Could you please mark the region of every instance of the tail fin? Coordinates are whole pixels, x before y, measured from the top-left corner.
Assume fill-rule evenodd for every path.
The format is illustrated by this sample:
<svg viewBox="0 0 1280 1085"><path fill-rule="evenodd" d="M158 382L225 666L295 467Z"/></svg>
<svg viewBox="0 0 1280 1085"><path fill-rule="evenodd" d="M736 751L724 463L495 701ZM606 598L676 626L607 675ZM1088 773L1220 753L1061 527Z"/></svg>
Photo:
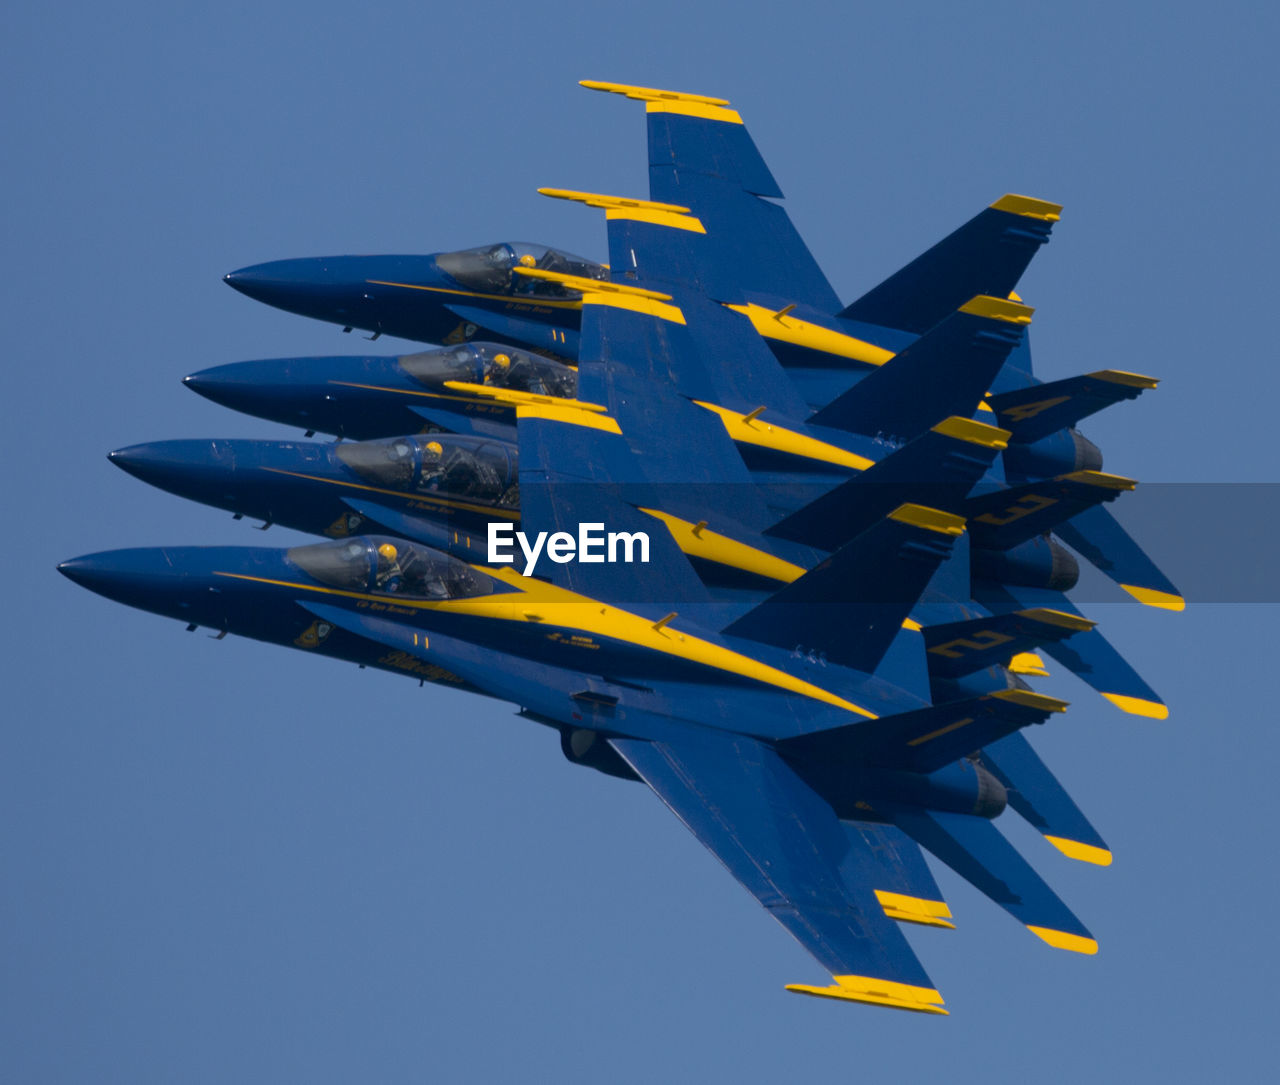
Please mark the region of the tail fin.
<svg viewBox="0 0 1280 1085"><path fill-rule="evenodd" d="M1071 613L1044 608L1034 608L969 620L924 626L923 630L930 677L955 678L992 666L1007 664L1015 655L1057 642L1094 627L1094 622Z"/></svg>
<svg viewBox="0 0 1280 1085"><path fill-rule="evenodd" d="M1122 492L1134 489L1138 483L1121 476L1086 470L992 492L968 500L961 509L971 524L972 544L978 548L1002 551L1007 550L1059 526L1093 506L1115 499Z"/></svg>
<svg viewBox="0 0 1280 1085"><path fill-rule="evenodd" d="M1117 402L1137 398L1143 391L1155 388L1159 382L1154 378L1117 370L1105 370L990 396L986 402L995 412L1001 426L1010 430L1016 443L1033 443L1059 430L1073 426L1080 420Z"/></svg>
<svg viewBox="0 0 1280 1085"><path fill-rule="evenodd" d="M1055 528L1055 533L1142 604L1177 611L1184 609L1185 601L1179 591L1151 560L1108 510L1099 507L1088 510Z"/></svg>
<svg viewBox="0 0 1280 1085"><path fill-rule="evenodd" d="M1007 789L1009 804L1063 854L1071 858L1103 866L1110 865L1113 857L1105 842L1036 753L1024 735L1015 733L983 748L979 759Z"/></svg>
<svg viewBox="0 0 1280 1085"><path fill-rule="evenodd" d="M874 671L938 566L950 555L954 540L964 532L964 521L954 515L907 503L798 579L726 627L723 633L789 649L800 643L825 654L833 662L870 673Z"/></svg>
<svg viewBox="0 0 1280 1085"><path fill-rule="evenodd" d="M599 81L581 81L589 89L611 92L646 103L651 200L690 208L716 243L716 260L725 272L723 278L746 290L810 305L824 313L835 313L842 304L782 207L768 201L783 195L740 118L724 99Z"/></svg>
<svg viewBox="0 0 1280 1085"><path fill-rule="evenodd" d="M934 772L1026 726L1046 720L1052 713L1065 711L1065 702L1023 689L1006 689L976 698L926 708L784 739L776 743L779 750L790 758L825 765L848 763L923 774Z"/></svg>
<svg viewBox="0 0 1280 1085"><path fill-rule="evenodd" d="M1026 306L994 297L976 296L950 312L935 327L812 416L809 423L871 436L884 435L900 441L910 441L951 415L971 416L1014 347L1020 342L1033 310Z"/></svg>
<svg viewBox="0 0 1280 1085"><path fill-rule="evenodd" d="M768 529L765 534L833 551L867 529L903 502L955 510L991 465L999 451L1008 446L1005 431L960 417L945 419L921 436Z"/></svg>
<svg viewBox="0 0 1280 1085"><path fill-rule="evenodd" d="M1098 630L1081 631L1066 641L1045 645L1045 652L1126 713L1157 719L1167 719L1168 709L1160 697ZM990 609L1000 611L1012 608L1048 607L1074 614L1079 613L1063 593L1045 589L1036 589L1007 585L995 585L988 583L975 584L975 597Z"/></svg>
<svg viewBox="0 0 1280 1085"><path fill-rule="evenodd" d="M983 294L1001 298L1009 297L1039 247L1048 241L1054 223L1060 219L1061 206L1046 201L1009 194L1001 198L842 311L840 317L923 334L974 295Z"/></svg>
<svg viewBox="0 0 1280 1085"><path fill-rule="evenodd" d="M1097 953L1097 943L1088 930L1029 865L990 820L978 816L929 811L916 807L901 806L891 809L894 823L1051 946L1087 954Z"/></svg>

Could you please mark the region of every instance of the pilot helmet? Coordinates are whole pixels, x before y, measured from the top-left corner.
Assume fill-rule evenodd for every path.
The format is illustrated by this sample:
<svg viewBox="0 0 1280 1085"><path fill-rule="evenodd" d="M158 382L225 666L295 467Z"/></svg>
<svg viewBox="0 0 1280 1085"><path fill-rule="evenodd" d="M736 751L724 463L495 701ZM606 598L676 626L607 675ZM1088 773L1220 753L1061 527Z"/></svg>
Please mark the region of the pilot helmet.
<svg viewBox="0 0 1280 1085"><path fill-rule="evenodd" d="M378 552L379 556L389 562L395 562L398 552L396 547L390 543L383 543L378 548Z"/></svg>
<svg viewBox="0 0 1280 1085"><path fill-rule="evenodd" d="M505 368L509 367L511 363L511 359L509 355L505 353L499 353L493 356L493 360L494 364L501 368Z"/></svg>
<svg viewBox="0 0 1280 1085"><path fill-rule="evenodd" d="M521 266L532 268L536 266L537 260L532 254L526 253L520 256L518 261Z"/></svg>

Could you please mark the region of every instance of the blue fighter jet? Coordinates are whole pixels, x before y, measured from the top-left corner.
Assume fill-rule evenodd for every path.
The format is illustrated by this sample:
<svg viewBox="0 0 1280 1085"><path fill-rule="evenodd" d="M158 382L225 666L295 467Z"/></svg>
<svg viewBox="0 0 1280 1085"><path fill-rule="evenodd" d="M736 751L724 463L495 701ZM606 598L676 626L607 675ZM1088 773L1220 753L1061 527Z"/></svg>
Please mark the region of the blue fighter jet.
<svg viewBox="0 0 1280 1085"><path fill-rule="evenodd" d="M514 379L511 349L492 344L386 359L309 360L281 379L278 362L229 376L227 404L264 377L280 390L266 415L319 431L383 438L356 443L166 442L118 450L113 462L166 490L335 539L288 549L170 548L94 554L59 566L66 576L109 598L184 621L502 698L558 732L566 758L649 787L831 975L830 983L789 985L799 993L938 1014L943 1000L895 924L953 925L921 848L948 864L1046 943L1075 952L1096 952L1093 936L1007 842L994 821L1011 805L1068 857L1107 864L1111 852L1019 732L1067 707L1028 688L1039 650L1076 652L1082 670L1097 664L1096 629L1066 602L1073 561L1048 535L1133 485L1101 472L1078 443L1069 460L1039 457L1036 477L1009 468L1013 431L990 421L1061 423L1056 407L1022 399L974 410L1023 348L1030 312L997 283L956 300L930 326L905 332L863 379L817 405L759 332L749 307L769 298L726 275L725 244L757 244L712 216L741 198L692 206L569 193L607 211L613 279L518 250L480 256L507 277L493 297L552 297L576 314L578 371L547 362L538 386ZM765 208L760 172L742 181L740 120L718 100L607 85L645 100L662 120L700 124L719 197L735 187ZM496 523L537 541L523 570L459 537ZM817 281L780 261L776 272L797 295L814 293ZM292 402L287 385L310 369L321 379ZM320 292L289 307L316 316L327 303ZM492 316L484 334L526 343ZM196 375L212 399L219 370ZM397 287L413 289L407 263ZM799 321L779 307L769 319Z"/></svg>
<svg viewBox="0 0 1280 1085"><path fill-rule="evenodd" d="M607 267L547 246L510 241L455 252L424 255L344 256L279 260L239 269L225 276L225 282L243 294L287 311L340 324L348 331L358 328L422 342L456 344L476 337L508 341L568 359L577 357L578 296L557 284L518 278L512 272L519 267L557 271L594 279L608 278Z"/></svg>

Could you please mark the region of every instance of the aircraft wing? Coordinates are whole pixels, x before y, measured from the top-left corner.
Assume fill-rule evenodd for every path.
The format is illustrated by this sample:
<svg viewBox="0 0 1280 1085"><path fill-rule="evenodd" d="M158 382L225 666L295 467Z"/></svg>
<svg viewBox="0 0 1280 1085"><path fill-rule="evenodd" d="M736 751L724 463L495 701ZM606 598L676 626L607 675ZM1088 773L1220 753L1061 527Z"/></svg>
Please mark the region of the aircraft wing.
<svg viewBox="0 0 1280 1085"><path fill-rule="evenodd" d="M783 195L736 111L724 100L691 94L596 81L583 81L582 86L645 102L651 200L690 208L717 239L717 268L726 282L749 291L786 298L833 315L842 304L783 208L770 201ZM714 280L706 280L709 295L726 302Z"/></svg>
<svg viewBox="0 0 1280 1085"><path fill-rule="evenodd" d="M749 737L709 732L667 743L618 738L609 741L625 761L756 899L833 975L832 986L789 985L794 992L943 1015L942 999L876 893L876 886L842 878L841 867L863 870L878 859L863 836L845 832L831 807L798 777L773 749Z"/></svg>

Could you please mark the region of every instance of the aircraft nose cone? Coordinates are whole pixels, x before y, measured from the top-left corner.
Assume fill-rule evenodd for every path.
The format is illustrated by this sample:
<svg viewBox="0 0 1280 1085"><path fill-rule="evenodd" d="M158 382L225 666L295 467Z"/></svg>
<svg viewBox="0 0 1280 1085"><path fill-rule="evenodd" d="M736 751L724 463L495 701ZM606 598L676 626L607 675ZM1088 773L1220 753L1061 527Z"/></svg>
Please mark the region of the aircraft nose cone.
<svg viewBox="0 0 1280 1085"><path fill-rule="evenodd" d="M295 289L303 282L295 272L291 274L288 267L294 261L278 261L246 267L231 272L222 277L225 283L246 296L272 304L276 295L291 288Z"/></svg>
<svg viewBox="0 0 1280 1085"><path fill-rule="evenodd" d="M182 380L185 386L203 397L223 406L253 414L265 404L272 403L288 392L291 373L290 367L284 363L261 362L244 362L212 367L187 376Z"/></svg>
<svg viewBox="0 0 1280 1085"><path fill-rule="evenodd" d="M97 590L98 585L106 579L106 571L99 560L91 556L70 559L60 563L56 567L57 571L71 580L75 583L92 590Z"/></svg>
<svg viewBox="0 0 1280 1085"><path fill-rule="evenodd" d="M138 444L110 452L107 457L112 463L140 480L167 491L196 498L208 487L215 484L235 469L233 442L187 439Z"/></svg>

